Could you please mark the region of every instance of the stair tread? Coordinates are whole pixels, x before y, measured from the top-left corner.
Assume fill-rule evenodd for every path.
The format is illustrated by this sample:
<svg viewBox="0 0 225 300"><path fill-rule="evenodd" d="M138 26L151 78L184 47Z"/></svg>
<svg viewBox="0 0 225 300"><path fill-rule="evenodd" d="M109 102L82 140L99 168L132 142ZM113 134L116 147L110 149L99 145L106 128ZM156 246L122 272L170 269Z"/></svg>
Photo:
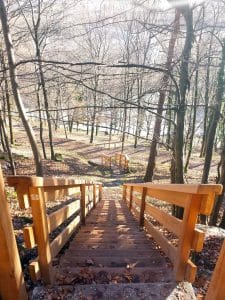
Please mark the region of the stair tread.
<svg viewBox="0 0 225 300"><path fill-rule="evenodd" d="M192 300L196 299L193 289L191 284L186 283L182 283L178 284L172 281L173 282L151 283L123 283L119 284L115 283L107 284L78 284L74 285L72 289L68 289L71 300L87 299L110 300L126 299L133 300L141 299L144 300L161 300L165 299L170 300L185 299ZM62 289L64 287L59 285L58 289ZM54 291L57 291L57 287L54 287Z"/></svg>

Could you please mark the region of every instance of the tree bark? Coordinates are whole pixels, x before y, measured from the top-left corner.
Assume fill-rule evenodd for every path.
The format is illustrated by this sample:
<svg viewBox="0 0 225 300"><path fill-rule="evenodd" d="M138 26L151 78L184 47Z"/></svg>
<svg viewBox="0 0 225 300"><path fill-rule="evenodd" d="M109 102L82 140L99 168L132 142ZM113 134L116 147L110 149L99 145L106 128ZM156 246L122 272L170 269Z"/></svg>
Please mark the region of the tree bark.
<svg viewBox="0 0 225 300"><path fill-rule="evenodd" d="M216 227L219 214L220 209L224 198L225 188L225 138L224 136L223 147L221 154L221 172L220 177L217 183L222 184L223 188L222 194L218 196L215 202L215 203L212 214L211 215L209 225L214 226ZM219 226L225 229L225 209L223 213L222 219Z"/></svg>
<svg viewBox="0 0 225 300"><path fill-rule="evenodd" d="M4 80L5 92L6 103L8 115L8 121L10 136L10 143L13 144L14 144L14 140L13 129L12 121L11 104L9 90L7 74L6 70L6 66L4 54L2 53L1 57L3 70L3 76Z"/></svg>
<svg viewBox="0 0 225 300"><path fill-rule="evenodd" d="M222 55L218 73L217 78L217 87L215 101L216 102L214 108L213 114L212 116L207 139L206 144L206 151L204 165L202 177L202 183L207 183L208 181L208 177L212 158L213 146L213 144L215 137L217 127L220 117L220 112L225 89L225 82L224 78L225 72L224 70L225 66L225 40L224 38L222 45Z"/></svg>
<svg viewBox="0 0 225 300"><path fill-rule="evenodd" d="M177 119L176 125L175 142L175 179L176 183L184 183L183 172L183 161L184 127L185 111L186 97L186 93L189 87L189 79L188 70L189 60L191 52L193 40L193 13L190 7L185 5L184 7L180 8L180 10L185 20L186 24L186 35L184 47L182 53L180 71L180 79L179 83L180 95L180 103L178 103L178 107L176 119Z"/></svg>
<svg viewBox="0 0 225 300"><path fill-rule="evenodd" d="M36 166L36 172L37 176L42 176L43 174L42 170L41 157L36 140L35 135L31 127L27 118L24 106L20 92L18 87L16 67L14 55L14 51L10 34L9 27L5 5L4 0L0 0L0 15L5 44L7 53L9 69L11 84L15 102L22 121L24 127L28 137L33 153Z"/></svg>
<svg viewBox="0 0 225 300"><path fill-rule="evenodd" d="M153 137L150 148L150 152L146 172L144 179L144 181L152 181L154 172L156 156L157 154L157 145L160 138L161 127L162 119L160 116L162 116L163 110L163 106L165 101L166 95L166 89L168 85L169 81L169 74L165 73L162 80L163 84L162 90L160 92L158 104L157 111L158 116L156 116L154 130ZM180 26L180 11L176 10L173 30L171 36L169 44L167 59L166 66L167 69L170 70L174 54L174 50L176 41Z"/></svg>

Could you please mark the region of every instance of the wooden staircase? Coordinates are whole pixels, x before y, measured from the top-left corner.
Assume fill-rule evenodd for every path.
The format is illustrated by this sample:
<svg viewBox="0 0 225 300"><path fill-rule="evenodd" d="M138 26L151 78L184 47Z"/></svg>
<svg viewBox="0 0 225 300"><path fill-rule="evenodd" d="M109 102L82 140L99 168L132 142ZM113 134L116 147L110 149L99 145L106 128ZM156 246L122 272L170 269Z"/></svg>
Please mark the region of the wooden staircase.
<svg viewBox="0 0 225 300"><path fill-rule="evenodd" d="M82 300L107 299L152 299L156 300L167 299L195 299L192 287L190 283L194 281L197 267L191 260L191 253L201 251L204 239L204 233L195 228L199 214L210 215L213 207L215 196L222 192L222 185L201 185L158 184L144 183L123 185L123 201L121 197L121 189L105 188L102 198L102 184L67 178L49 178L20 176L12 176L7 178L8 185L16 188L19 205L21 209L31 209L33 224L23 227L25 245L29 250L37 246L38 256L29 263L30 276L34 282L40 280L46 286L37 284L29 298L33 300L40 299L78 299ZM4 300L16 299L21 300L27 299L22 272L17 251L10 246L16 244L4 190L3 178L0 178L2 200L2 214L7 216L2 218L1 234L0 241L5 254L13 259L7 260L0 254L0 261L4 262L4 268L0 268L1 285L0 294ZM223 246L206 299L224 300L224 289L221 288L225 273L221 270L224 260L224 253ZM184 214L182 219L175 218L171 213L171 204L183 207ZM47 203L60 198L65 203L57 208L54 212L47 211ZM158 204L160 200L169 205L170 209L165 211ZM70 247L64 248L68 241ZM75 237L71 240L72 235L76 232Z"/></svg>
<svg viewBox="0 0 225 300"><path fill-rule="evenodd" d="M81 227L78 233L70 244L69 248L62 257L59 265L57 269L56 283L59 287L70 285L72 289L72 299L167 299L177 299L173 295L173 291L177 286L172 275L171 264L160 253L157 246L152 239L147 236L144 231L139 228L139 224L130 213L125 202L118 198L118 194L113 197L107 188L102 200L90 214L86 221L86 225ZM182 295L186 294L185 289L188 290L188 299L194 299L193 292L190 285L186 283L186 287L179 290Z"/></svg>

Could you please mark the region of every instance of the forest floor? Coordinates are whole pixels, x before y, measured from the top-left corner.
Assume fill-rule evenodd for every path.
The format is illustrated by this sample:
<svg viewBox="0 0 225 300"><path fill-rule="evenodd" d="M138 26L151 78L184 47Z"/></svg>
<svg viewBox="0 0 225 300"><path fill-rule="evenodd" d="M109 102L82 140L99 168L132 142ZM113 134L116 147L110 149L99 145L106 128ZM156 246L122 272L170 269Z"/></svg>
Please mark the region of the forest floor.
<svg viewBox="0 0 225 300"><path fill-rule="evenodd" d="M100 158L102 153L110 154L111 153L119 152L121 148L121 143L118 135L114 135L109 150L108 136L102 133L96 137L93 144L89 144L89 138L84 131L78 131L71 134L66 138L62 131L54 133L54 143L55 153L59 154L60 161L55 162L48 160L43 160L44 176L75 176L80 178L101 181L106 188L121 189L121 185L125 182L142 182L147 164L149 152L149 144L141 141L135 150L133 146L133 139L129 138L126 142L124 151L130 158L129 172L122 172L115 168L111 170L100 166ZM203 228L207 231L203 251L199 254L195 254L195 262L198 267L198 273L194 284L195 292L200 297L205 294L223 239L225 236L225 231L214 228ZM32 250L25 250L22 231L23 226L32 222L31 218L31 214L29 210L19 210L15 192L11 189L7 187L7 193L11 208L13 222L22 263L26 276L27 287L32 290L34 287L28 275L27 268L29 260L36 256L36 249ZM19 126L15 128L16 136L15 143L12 147L14 158L16 163L17 175L35 175L34 163L32 159L32 153L23 130ZM170 183L170 167L171 153L163 148L159 148L157 158L154 179L154 183ZM201 175L204 162L204 158L200 158L197 150L192 156L189 167L188 172L185 176L186 183L199 183L201 179ZM217 175L217 166L219 159L219 155L214 155L211 168L209 181L214 183ZM8 164L5 159L7 159L3 153L0 158L4 174L6 175L10 174ZM47 153L49 157L49 148L46 142ZM58 205L61 203L57 202L53 205ZM49 205L48 210L53 209Z"/></svg>

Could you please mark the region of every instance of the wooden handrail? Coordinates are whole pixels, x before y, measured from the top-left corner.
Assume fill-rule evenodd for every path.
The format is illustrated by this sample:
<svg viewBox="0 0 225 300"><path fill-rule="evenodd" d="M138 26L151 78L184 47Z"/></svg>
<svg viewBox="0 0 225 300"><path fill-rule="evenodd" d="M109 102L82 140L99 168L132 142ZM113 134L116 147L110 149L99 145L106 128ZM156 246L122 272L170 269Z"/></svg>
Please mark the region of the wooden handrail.
<svg viewBox="0 0 225 300"><path fill-rule="evenodd" d="M46 177L26 176L21 176L17 175L19 176L7 176L7 181L9 186L12 186L24 184L35 187L58 187L56 188L71 187L78 186L83 183L89 183L82 179L67 178L53 177Z"/></svg>
<svg viewBox="0 0 225 300"><path fill-rule="evenodd" d="M29 266L31 276L34 281L42 278L45 283L50 284L54 282L54 273L52 265L52 260L58 253L74 232L76 230L80 223L85 224L85 220L87 215L90 211L102 198L102 184L97 182L97 183L81 181L76 179L58 178L47 178L23 176L10 176L7 178L9 186L14 186L18 195L18 198L21 208L32 207L33 225L24 228L24 235L25 245L30 249L36 245L38 250L38 258L32 261ZM72 202L64 206L58 210L48 215L46 212L46 201L50 199L50 197L53 202L56 191L63 191L62 196L71 195L70 190L80 197ZM69 218L74 217L59 235L50 243L49 234ZM75 192L79 187L79 193Z"/></svg>
<svg viewBox="0 0 225 300"><path fill-rule="evenodd" d="M222 186L213 184L192 184L188 185L182 184L156 184L148 183L134 184L124 184L123 199L126 201L129 208L136 218L138 218L140 226L144 226L146 230L150 233L163 250L173 262L174 266L175 277L177 281L186 280L192 282L194 281L196 272L196 266L191 262L190 257L191 250L199 251L203 248L204 233L199 230L195 229L196 222L199 214L209 215L212 210L215 196L222 192ZM182 220L176 218L148 202L148 197L164 201L168 203L180 206L184 208L184 214ZM178 244L175 248L166 238L150 221L151 217L158 222L165 228L176 235L178 240Z"/></svg>
<svg viewBox="0 0 225 300"><path fill-rule="evenodd" d="M129 187L147 187L152 189L150 190L156 190L171 191L184 193L193 194L208 194L209 192L213 192L219 195L222 191L222 185L218 184L163 184L143 183L127 183L123 185Z"/></svg>

